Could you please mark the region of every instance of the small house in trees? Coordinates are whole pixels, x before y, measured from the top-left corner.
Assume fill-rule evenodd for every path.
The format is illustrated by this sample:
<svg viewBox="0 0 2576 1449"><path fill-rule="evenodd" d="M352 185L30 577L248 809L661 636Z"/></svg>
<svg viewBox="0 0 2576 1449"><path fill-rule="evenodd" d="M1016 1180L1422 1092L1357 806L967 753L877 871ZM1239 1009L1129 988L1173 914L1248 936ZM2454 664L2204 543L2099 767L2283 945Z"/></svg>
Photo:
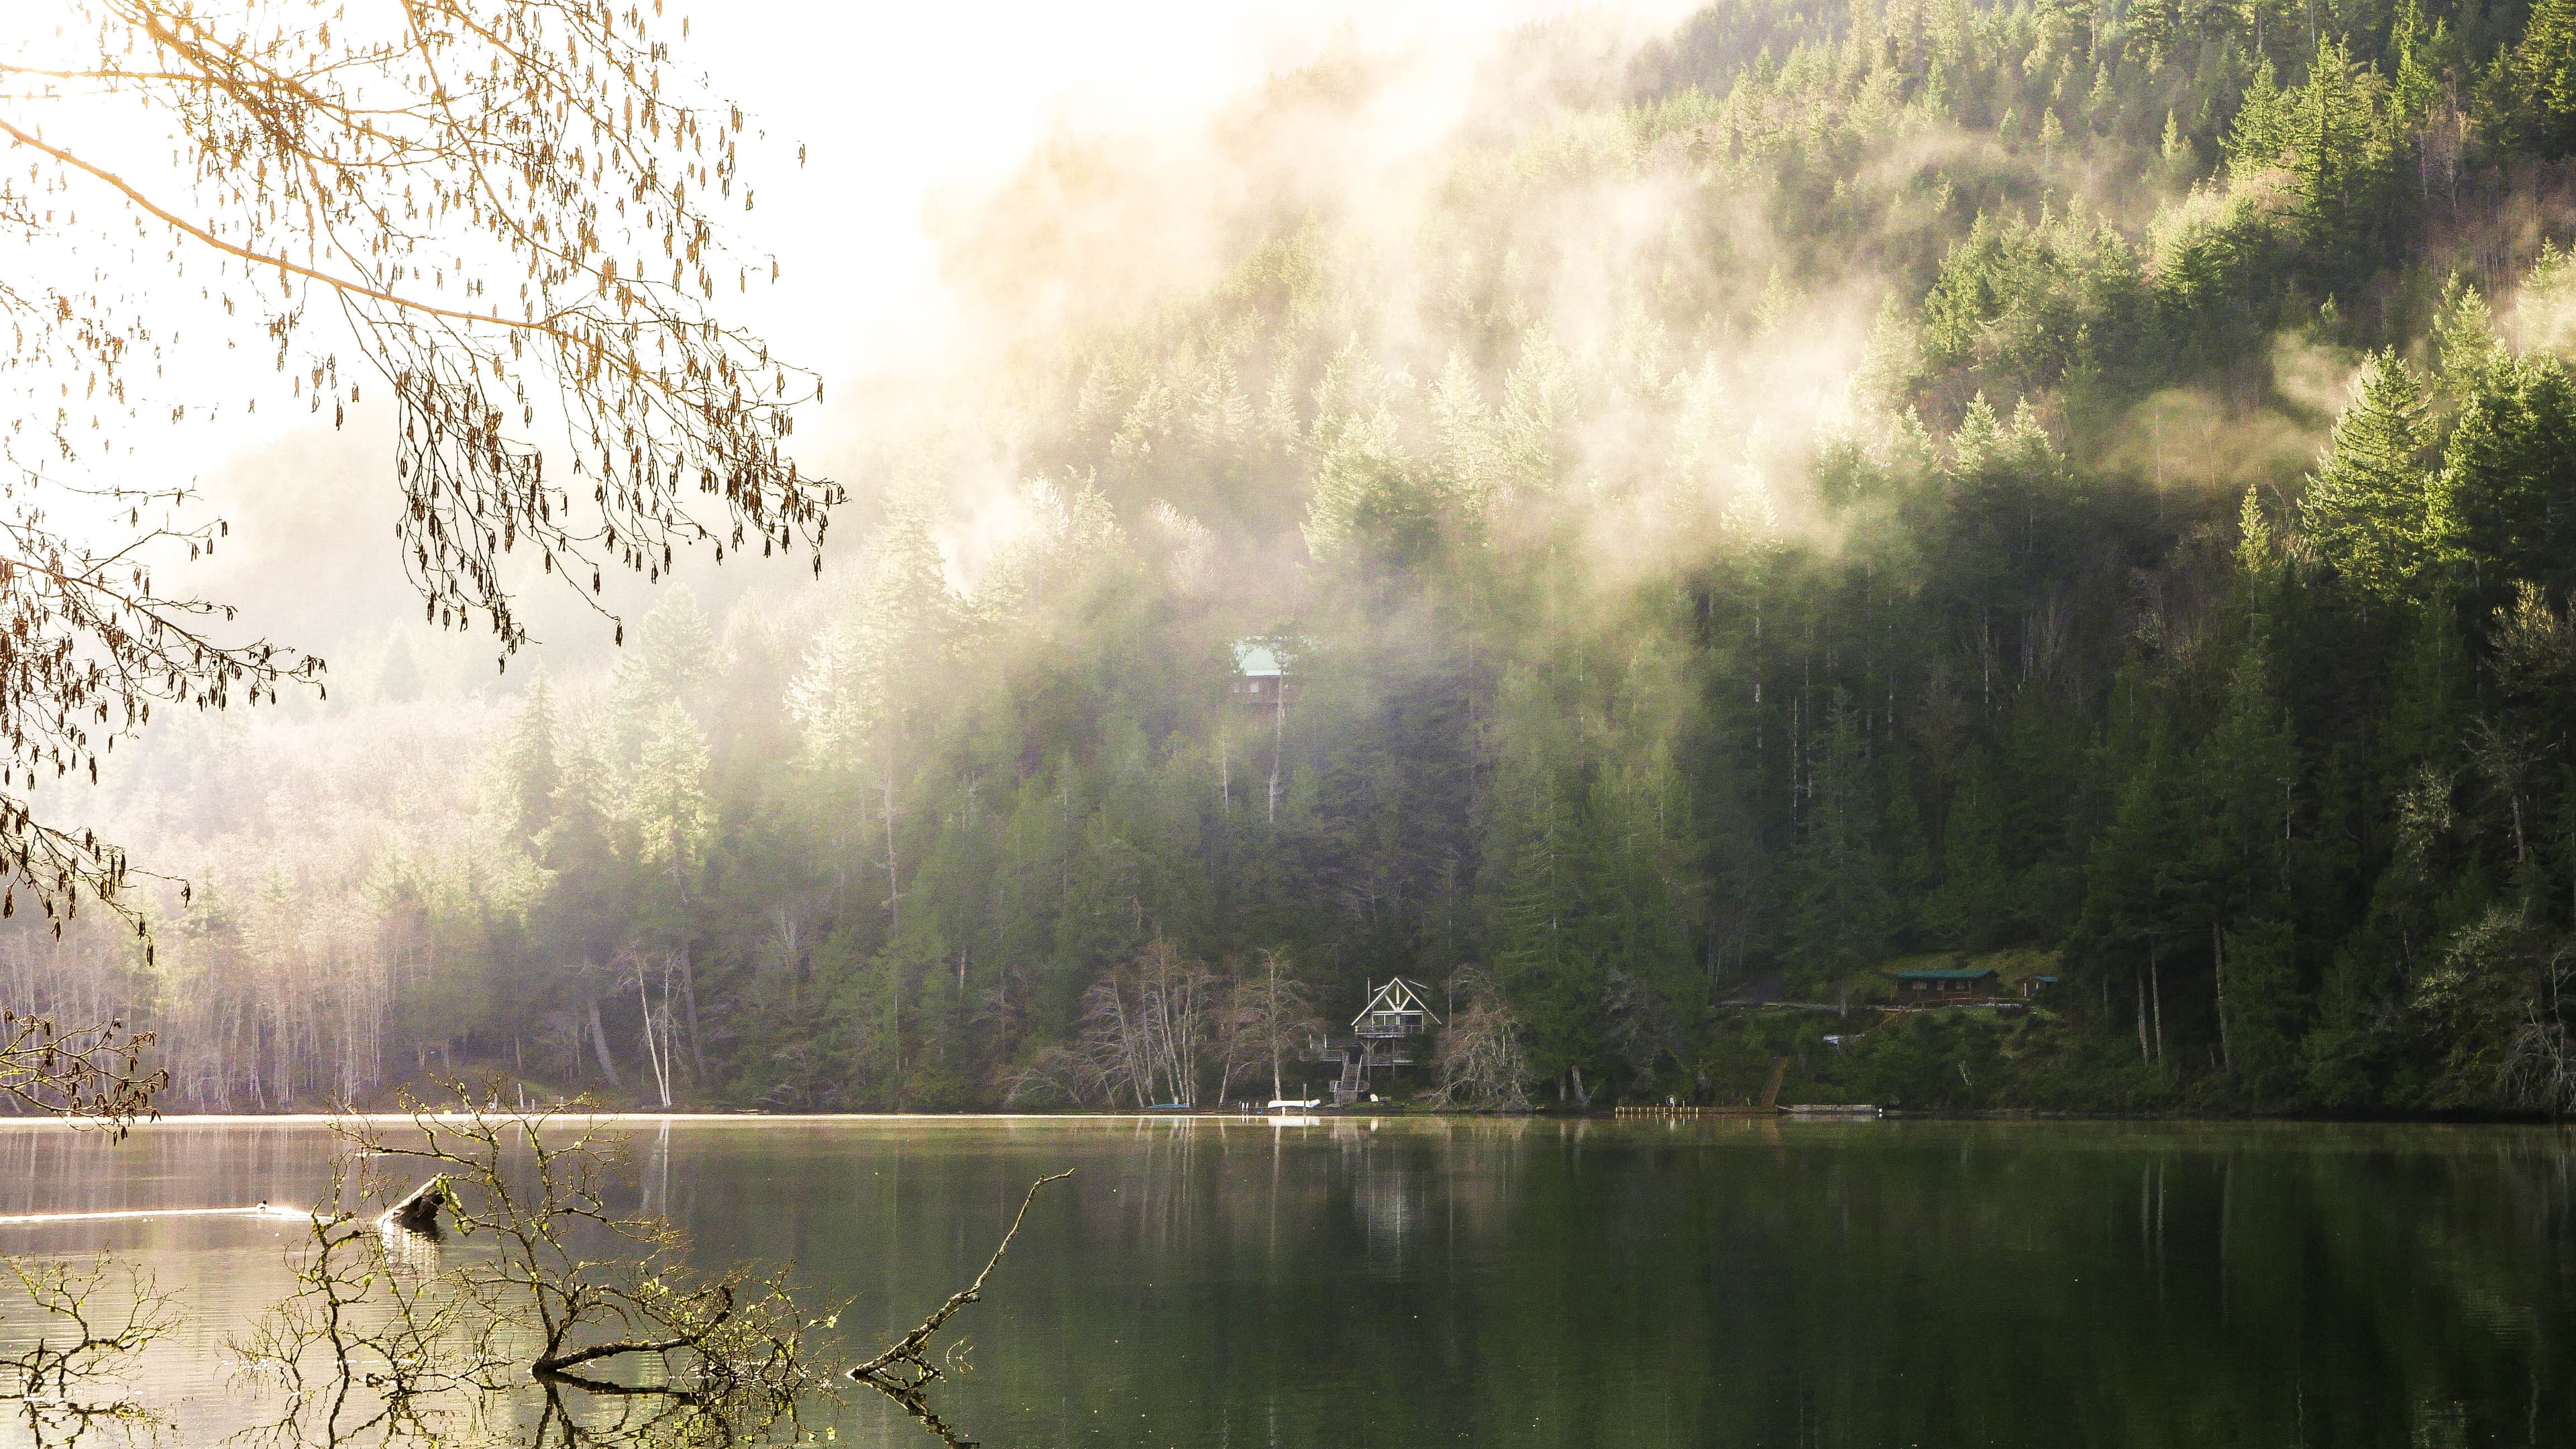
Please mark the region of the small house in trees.
<svg viewBox="0 0 2576 1449"><path fill-rule="evenodd" d="M2023 977L2018 984L2021 997L2026 1000L2034 999L2059 983L2055 975L2031 975Z"/></svg>
<svg viewBox="0 0 2576 1449"><path fill-rule="evenodd" d="M1373 989L1364 1008L1352 1023L1355 1035L1363 1040L1395 1041L1420 1036L1439 1021L1422 1001L1423 987L1399 977Z"/></svg>
<svg viewBox="0 0 2576 1449"><path fill-rule="evenodd" d="M1901 971L1896 974L1898 1005L1936 1004L1941 1002L1985 999L1996 995L1998 973L1990 968L1943 968Z"/></svg>
<svg viewBox="0 0 2576 1449"><path fill-rule="evenodd" d="M1287 667L1288 659L1279 640L1248 638L1234 644L1235 672L1230 686L1232 703L1249 710L1274 711L1285 709L1292 690L1292 678Z"/></svg>
<svg viewBox="0 0 2576 1449"><path fill-rule="evenodd" d="M1341 1071L1332 1088L1335 1106L1349 1106L1367 1092L1371 1071L1417 1064L1422 1058L1421 1045L1441 1020L1424 1003L1425 987L1397 976L1382 985L1371 985L1364 1009L1351 1020L1352 1040L1325 1043L1318 1054L1321 1059L1337 1063Z"/></svg>

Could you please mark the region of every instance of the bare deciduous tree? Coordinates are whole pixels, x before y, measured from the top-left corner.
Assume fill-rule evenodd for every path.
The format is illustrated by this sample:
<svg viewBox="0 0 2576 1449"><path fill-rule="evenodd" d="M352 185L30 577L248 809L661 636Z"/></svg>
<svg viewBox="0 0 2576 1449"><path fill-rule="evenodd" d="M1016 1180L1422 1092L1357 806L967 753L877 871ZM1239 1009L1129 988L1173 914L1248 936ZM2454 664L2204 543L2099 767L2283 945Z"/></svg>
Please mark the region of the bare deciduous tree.
<svg viewBox="0 0 2576 1449"><path fill-rule="evenodd" d="M1283 952L1264 948L1256 965L1231 984L1224 1034L1224 1071L1217 1098L1222 1103L1235 1074L1268 1067L1274 1100L1285 1097L1283 1064L1317 1046L1323 1034L1322 1022L1315 1015L1310 987L1288 973L1294 965Z"/></svg>
<svg viewBox="0 0 2576 1449"><path fill-rule="evenodd" d="M158 705L209 708L274 699L283 684L320 681L321 662L270 642L220 637L231 609L161 588L153 566L172 551L212 549L225 529L174 522L181 489L111 471L144 421L206 418L235 399L154 391L172 378L222 376L226 350L245 347L276 370L272 391L339 426L372 386L390 406L400 559L433 623L492 629L502 661L526 641L505 559L520 550L594 604L610 564L658 581L685 547L819 551L835 490L784 452L794 408L820 387L719 314L718 297L766 268L728 245L718 218L755 200L741 173L742 110L690 93L657 14L588 0L419 0L327 10L285 0L74 0L0 50L0 228L24 248L0 294L13 345L0 353L0 461L14 470L0 502L0 711L0 886L28 889L59 922L85 893L115 905L129 878L124 854L88 832L37 818L26 797L40 773L89 772Z"/></svg>
<svg viewBox="0 0 2576 1449"><path fill-rule="evenodd" d="M141 1050L152 1042L151 1032L131 1032L120 1018L67 1031L46 1017L23 1015L0 1006L0 1099L20 1109L102 1123L119 1138L138 1120L156 1115L151 1102L167 1081L166 1071L143 1069Z"/></svg>
<svg viewBox="0 0 2576 1449"><path fill-rule="evenodd" d="M533 1378L546 1395L535 1443L620 1445L638 1449L805 1441L795 1422L801 1402L831 1397L834 1378L816 1366L844 1305L800 1306L782 1269L743 1263L709 1273L689 1263L686 1240L666 1218L612 1213L606 1193L625 1158L621 1141L580 1111L502 1111L489 1106L493 1089L448 1082L438 1103L407 1102L408 1122L344 1119L329 1197L312 1213L293 1292L230 1346L249 1372L286 1393L266 1439L279 1445L455 1443L494 1426L523 1430L509 1396ZM846 1375L885 1393L936 1434L959 1443L922 1395L944 1375L929 1347L957 1312L979 1300L1042 1188L1071 1176L1070 1170L1036 1180L981 1272L913 1328ZM398 1172L430 1167L436 1175L397 1199ZM450 1233L486 1243L449 1257L442 1242Z"/></svg>
<svg viewBox="0 0 2576 1449"><path fill-rule="evenodd" d="M710 1274L688 1262L686 1238L665 1218L615 1213L608 1205L609 1183L624 1160L622 1143L597 1123L559 1110L509 1111L488 1107L497 1090L450 1082L437 1103L406 1099L407 1122L349 1118L334 1125L344 1145L329 1199L315 1210L293 1293L233 1346L243 1363L289 1393L278 1436L290 1442L437 1441L456 1421L471 1420L481 1395L513 1389L532 1376L547 1390L547 1420L573 1425L563 1395L655 1401L617 1415L615 1434L584 1426L572 1439L622 1443L731 1443L793 1415L801 1398L830 1390L811 1339L835 1322L839 1305L800 1306L782 1268L740 1263ZM436 1175L398 1209L366 1210L393 1200L394 1169L424 1167ZM456 1235L489 1245L444 1263L433 1245L442 1210ZM603 1376L624 1364L642 1368L640 1382Z"/></svg>
<svg viewBox="0 0 2576 1449"><path fill-rule="evenodd" d="M2497 1080L2506 1100L2517 1106L2545 1111L2554 1119L2576 1110L2576 1042L2570 1042L2567 991L2571 975L2576 975L2576 947L2561 941L2538 962L2538 979L2523 1000L2521 1018L2508 1037Z"/></svg>
<svg viewBox="0 0 2576 1449"><path fill-rule="evenodd" d="M122 1392L118 1381L142 1349L176 1323L169 1294L159 1292L146 1272L100 1256L88 1262L0 1257L0 1269L35 1316L45 1321L30 1343L0 1355L0 1404L25 1425L32 1441L40 1445L77 1443L93 1428L121 1431L125 1438L148 1437L161 1421Z"/></svg>
<svg viewBox="0 0 2576 1449"><path fill-rule="evenodd" d="M1527 1111L1531 1106L1527 1091L1531 1078L1519 1040L1519 1022L1496 984L1481 971L1464 967L1452 981L1453 994L1464 1003L1454 1012L1443 1033L1435 1065L1439 1084L1429 1094L1446 1106L1483 1111Z"/></svg>
<svg viewBox="0 0 2576 1449"><path fill-rule="evenodd" d="M1206 966L1159 937L1146 945L1132 962L1105 976L1086 993L1079 1039L1071 1045L1051 1048L1018 1075L1007 1097L1014 1103L1059 1099L1081 1104L1110 1104L1127 1097L1139 1110L1164 1102L1195 1106L1204 1077L1205 1058L1219 1029L1218 979Z"/></svg>

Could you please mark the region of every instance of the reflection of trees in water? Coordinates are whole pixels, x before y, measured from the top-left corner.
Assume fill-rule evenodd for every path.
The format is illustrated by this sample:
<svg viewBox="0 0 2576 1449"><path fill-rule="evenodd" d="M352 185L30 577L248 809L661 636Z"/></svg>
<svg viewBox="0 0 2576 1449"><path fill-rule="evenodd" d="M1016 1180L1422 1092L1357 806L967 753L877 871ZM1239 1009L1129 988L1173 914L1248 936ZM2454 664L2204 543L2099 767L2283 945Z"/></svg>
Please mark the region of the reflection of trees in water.
<svg viewBox="0 0 2576 1449"><path fill-rule="evenodd" d="M39 1213L192 1206L208 1202L309 1201L324 1187L327 1130L315 1123L245 1122L215 1131L192 1129L140 1133L112 1146L98 1134L29 1123L0 1128L0 1213Z"/></svg>
<svg viewBox="0 0 2576 1449"><path fill-rule="evenodd" d="M2376 1152L2338 1159L2321 1174L2317 1198L2332 1207L2317 1236L2338 1248L2333 1261L2340 1292L2403 1325L2411 1344L2399 1363L2431 1445L2448 1442L2439 1427L2466 1413L2491 1443L2499 1425L2483 1421L2499 1400L2527 1405L2518 1428L2555 1425L2560 1436L2576 1429L2576 1408L2563 1370L2571 1241L2571 1201L2576 1201L2576 1145L2565 1132L2473 1129L2432 1129L2482 1144L2484 1152ZM2509 1365L2519 1368L2521 1384L2503 1381ZM2487 1410L2467 1408L2462 1400L2485 1402Z"/></svg>
<svg viewBox="0 0 2576 1449"><path fill-rule="evenodd" d="M2212 1423L2240 1429L2242 1443L2576 1443L2576 1406L2562 1368L2576 1161L2564 1133L2490 1128L1359 1119L1287 1128L1235 1119L1101 1121L956 1130L985 1146L954 1150L910 1137L876 1155L831 1150L858 1184L738 1168L675 1131L667 1186L654 1201L699 1201L712 1238L717 1224L761 1222L774 1252L821 1253L843 1243L888 1266L869 1312L918 1313L974 1270L1026 1187L1025 1164L1074 1154L1084 1171L1013 1250L1004 1311L975 1326L996 1338L980 1379L938 1403L889 1401L870 1433L984 1430L996 1441L1052 1438L1048 1406L1128 1401L1155 1414L1155 1442L1257 1441L1275 1413L1279 1441L1560 1443L1532 1427L1610 1413L1646 1443L2208 1443ZM634 1435L644 1406L566 1393L497 1395L477 1411L505 1443L562 1433L564 1407ZM637 1175L658 1177L650 1134L638 1143Z"/></svg>
<svg viewBox="0 0 2576 1449"><path fill-rule="evenodd" d="M1064 1305L1057 1333L1115 1321L1129 1344L1179 1324L1224 1323L1231 1385L1208 1388L1206 1361L1115 1363L1120 1390L1162 1405L1205 1403L1209 1435L1222 1413L1277 1409L1296 1440L1478 1437L1535 1444L1529 1425L1572 1423L1611 1404L1647 1414L1637 1433L1679 1442L2188 1443L2231 1423L2251 1442L2401 1444L2418 1424L2427 1444L2465 1423L2468 1442L2576 1442L2576 1413L2561 1372L2576 1158L2561 1133L2168 1125L1668 1123L1398 1121L1293 1128L1202 1122L1188 1151L1167 1138L1114 1170L1163 1223L1185 1201L1189 1230L1138 1242L1135 1294ZM1256 1295L1211 1285L1197 1303L1174 1297L1192 1282L1265 1285Z"/></svg>
<svg viewBox="0 0 2576 1449"><path fill-rule="evenodd" d="M0 1258L0 1279L12 1292L11 1312L0 1317L10 1347L0 1353L0 1413L26 1431L32 1444L51 1447L95 1443L131 1443L156 1439L165 1423L131 1395L130 1370L141 1351L176 1322L170 1299L144 1271L100 1255L88 1261Z"/></svg>
<svg viewBox="0 0 2576 1449"><path fill-rule="evenodd" d="M1166 1251L1186 1251L1198 1213L1198 1199L1207 1191L1198 1168L1201 1119L1138 1117L1127 1130L1133 1168L1123 1174L1116 1196L1136 1242L1153 1244Z"/></svg>
<svg viewBox="0 0 2576 1449"><path fill-rule="evenodd" d="M2423 1130L2100 1128L2074 1137L1944 1128L1937 1150L1846 1152L1792 1145L1777 1192L1721 1204L1717 1235L1803 1265L1791 1321L1736 1326L1766 1386L1815 1390L1873 1431L1948 1437L2020 1416L2034 1400L2064 1404L2068 1442L2186 1442L2219 1420L2309 1443L2402 1442L2395 1428L2448 1403L2502 1442L2556 1442L2571 1425L2552 1327L2566 1322L2568 1151L2556 1134L2492 1133L2493 1152L2458 1151ZM1942 1384L1938 1397L1916 1405L1874 1377L1824 1367L1837 1360L1907 1362L1909 1379Z"/></svg>

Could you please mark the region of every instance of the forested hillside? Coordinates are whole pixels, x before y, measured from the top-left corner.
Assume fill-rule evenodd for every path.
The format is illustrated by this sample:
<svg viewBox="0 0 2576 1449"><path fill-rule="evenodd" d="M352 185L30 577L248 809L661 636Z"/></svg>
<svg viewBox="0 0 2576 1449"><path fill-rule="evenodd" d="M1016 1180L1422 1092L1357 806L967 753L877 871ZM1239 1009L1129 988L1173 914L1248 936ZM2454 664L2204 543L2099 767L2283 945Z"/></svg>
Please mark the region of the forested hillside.
<svg viewBox="0 0 2576 1449"><path fill-rule="evenodd" d="M1379 1086L1475 1104L1737 1099L1790 1053L1800 1094L1936 1106L2398 1112L2576 1107L2567 1020L2576 928L2576 372L2576 3L2447 4L1742 0L1634 53L1552 29L1522 37L1435 141L1399 154L1364 149L1404 108L1401 64L1340 56L1246 97L1189 150L1068 143L955 228L955 270L1004 339L934 415L881 428L841 535L866 535L864 567L712 617L682 585L633 626L611 680L424 681L405 644L326 707L179 734L108 787L142 859L194 882L165 900L153 963L114 929L10 938L11 1000L128 1006L159 1031L181 1108L311 1107L442 1066L623 1100L818 1110L1266 1098L1273 1059L1394 972L1429 984L1453 1027L1448 1063ZM1900 957L2055 952L2034 1011L1868 1014ZM1286 657L1287 705L1246 706L1235 667L1244 640ZM1748 991L1853 1008L1851 1015L1719 1007Z"/></svg>

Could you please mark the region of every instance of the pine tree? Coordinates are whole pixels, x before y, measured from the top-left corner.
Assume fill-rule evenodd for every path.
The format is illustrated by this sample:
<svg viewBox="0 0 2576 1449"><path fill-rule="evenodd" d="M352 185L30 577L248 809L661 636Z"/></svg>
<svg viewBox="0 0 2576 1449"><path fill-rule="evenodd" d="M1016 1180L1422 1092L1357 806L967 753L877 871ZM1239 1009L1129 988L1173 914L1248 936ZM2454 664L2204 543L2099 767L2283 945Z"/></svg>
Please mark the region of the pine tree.
<svg viewBox="0 0 2576 1449"><path fill-rule="evenodd" d="M1808 822L1789 866L1791 881L1785 929L1785 954L1794 971L1809 983L1837 993L1847 990L1852 980L1886 960L1897 924L1887 862L1876 841L1879 819L1867 746L1852 702L1838 691L1830 706L1822 757L1815 762L1815 789L1807 804Z"/></svg>
<svg viewBox="0 0 2576 1449"><path fill-rule="evenodd" d="M2530 141L2547 154L2562 154L2576 147L2576 0L2533 0L2523 34L2505 69L2513 81L2512 91L2523 109L2522 128Z"/></svg>
<svg viewBox="0 0 2576 1449"><path fill-rule="evenodd" d="M2431 113L2437 98L2437 84L2431 63L2431 41L2419 0L2401 0L2391 27L2389 49L2395 59L2391 101L2392 117L2401 128L2419 127Z"/></svg>
<svg viewBox="0 0 2576 1449"><path fill-rule="evenodd" d="M714 820L704 789L709 757L704 734L686 711L674 700L657 709L647 724L639 759L628 781L625 800L636 830L638 863L686 887L703 867Z"/></svg>
<svg viewBox="0 0 2576 1449"><path fill-rule="evenodd" d="M2342 42L2319 39L2306 85L2289 97L2288 133L2295 155L2293 170L2307 240L2319 251L2328 279L2358 281L2365 270L2376 265L2377 251L2371 244L2384 217L2388 158L2374 95L2355 82L2355 66Z"/></svg>
<svg viewBox="0 0 2576 1449"><path fill-rule="evenodd" d="M2422 459L2433 438L2422 388L2407 365L2390 350L2368 357L2356 377L2354 396L2334 424L2325 463L2309 479L2299 508L2308 538L2347 583L2367 597L2394 601L2418 594L2442 555L2445 541L2432 496L2432 475Z"/></svg>
<svg viewBox="0 0 2576 1449"><path fill-rule="evenodd" d="M2510 598L2513 583L2526 580L2557 592L2576 582L2576 378L2557 358L2536 352L2493 367L2470 395L2453 430L2439 480L2435 511L2444 530L2461 554L2473 600L2484 614Z"/></svg>
<svg viewBox="0 0 2576 1449"><path fill-rule="evenodd" d="M2296 1035L2302 1005L2294 960L2291 879L2303 770L2295 734L2278 694L2266 621L2254 616L2228 683L2223 715L2196 762L2203 798L2191 872L2200 879L2194 903L2206 913L2207 971L2223 1066L2237 1074L2257 1100L2276 1103L2293 1090ZM2178 946L2199 944L2186 935Z"/></svg>
<svg viewBox="0 0 2576 1449"><path fill-rule="evenodd" d="M639 747L663 705L687 701L712 670L714 650L712 630L705 612L689 590L674 586L640 623L634 645L620 654L612 688L612 706L618 726L620 748L630 760Z"/></svg>
<svg viewBox="0 0 2576 1449"><path fill-rule="evenodd" d="M515 830L520 840L531 847L554 819L554 796L563 776L558 754L556 712L552 690L542 668L528 689L525 703L509 735L502 754Z"/></svg>

